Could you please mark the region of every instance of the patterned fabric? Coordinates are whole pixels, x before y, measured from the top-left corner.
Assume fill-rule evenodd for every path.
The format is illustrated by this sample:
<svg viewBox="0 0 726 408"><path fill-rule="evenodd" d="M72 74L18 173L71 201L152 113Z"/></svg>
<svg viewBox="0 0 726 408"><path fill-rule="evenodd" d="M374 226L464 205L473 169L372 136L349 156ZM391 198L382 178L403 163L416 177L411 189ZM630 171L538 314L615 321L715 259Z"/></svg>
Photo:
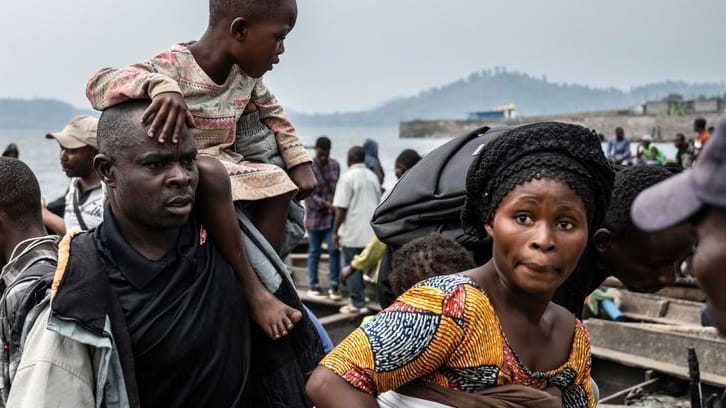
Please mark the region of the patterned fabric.
<svg viewBox="0 0 726 408"><path fill-rule="evenodd" d="M507 341L497 316L486 294L471 279L458 275L434 277L417 284L371 321L352 333L321 362L356 388L374 396L386 391L396 389L416 379L454 389L472 392L500 385L518 384L540 389L555 385L562 389L564 407L595 407L595 402L592 393L590 373L591 366L589 337L582 323L578 319L568 361L556 369L545 372L532 371L523 365Z"/></svg>
<svg viewBox="0 0 726 408"><path fill-rule="evenodd" d="M93 108L101 110L130 99L152 98L161 93L174 92L182 94L195 119L196 127L191 130L201 154L210 155L220 160L230 174L233 200L258 200L281 195L298 189L284 170L271 164L248 162L231 148L239 131L236 124L250 101L257 105L261 121L275 133L278 148L288 170L299 164L310 162L310 158L285 112L260 79L251 78L234 65L224 84L218 85L202 70L185 44L177 44L170 49L162 52L149 60L121 69L104 68L94 75L87 85L86 94Z"/></svg>
<svg viewBox="0 0 726 408"><path fill-rule="evenodd" d="M316 187L312 194L305 201L305 229L317 231L329 229L333 226L334 212L329 209L326 203L332 203L335 192L336 185L340 176L340 164L334 159L330 158L325 166L318 161L313 159L312 167L317 183Z"/></svg>

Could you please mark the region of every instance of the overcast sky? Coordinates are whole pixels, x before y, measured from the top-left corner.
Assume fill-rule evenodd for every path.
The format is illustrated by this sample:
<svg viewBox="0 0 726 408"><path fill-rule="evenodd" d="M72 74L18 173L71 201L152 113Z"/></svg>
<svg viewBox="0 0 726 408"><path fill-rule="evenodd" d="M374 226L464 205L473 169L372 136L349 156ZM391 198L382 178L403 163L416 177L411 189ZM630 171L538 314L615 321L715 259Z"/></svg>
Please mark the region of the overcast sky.
<svg viewBox="0 0 726 408"><path fill-rule="evenodd" d="M398 96L414 94L431 86L442 85L482 69L502 66L561 82L617 87L626 90L631 86L668 79L680 79L693 82L726 80L726 0L499 0L298 0L299 14L297 25L286 41L287 51L274 71L268 74L265 80L286 107L303 112L324 112L366 109ZM2 41L0 63L0 97L46 97L63 99L80 107L88 107L84 94L86 79L102 66L123 66L144 59L176 42L197 39L207 26L207 0L0 0L0 37Z"/></svg>

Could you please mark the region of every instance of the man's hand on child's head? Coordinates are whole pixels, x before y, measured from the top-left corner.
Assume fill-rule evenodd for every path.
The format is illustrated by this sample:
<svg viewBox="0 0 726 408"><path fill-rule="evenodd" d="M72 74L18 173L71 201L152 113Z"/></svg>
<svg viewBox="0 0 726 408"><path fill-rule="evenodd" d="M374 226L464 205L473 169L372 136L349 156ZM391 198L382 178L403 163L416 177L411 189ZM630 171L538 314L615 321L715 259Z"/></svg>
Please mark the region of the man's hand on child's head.
<svg viewBox="0 0 726 408"><path fill-rule="evenodd" d="M153 98L151 103L144 112L141 119L144 126L151 121L148 132L148 137L158 137L158 142L162 143L171 136L172 142L177 144L182 127L185 122L190 129L195 126L194 119L181 94L174 92L167 92L159 94Z"/></svg>
<svg viewBox="0 0 726 408"><path fill-rule="evenodd" d="M295 198L297 200L302 200L309 196L314 190L317 184L317 182L310 163L303 163L291 168L288 172L289 176L293 182L298 188L298 192Z"/></svg>

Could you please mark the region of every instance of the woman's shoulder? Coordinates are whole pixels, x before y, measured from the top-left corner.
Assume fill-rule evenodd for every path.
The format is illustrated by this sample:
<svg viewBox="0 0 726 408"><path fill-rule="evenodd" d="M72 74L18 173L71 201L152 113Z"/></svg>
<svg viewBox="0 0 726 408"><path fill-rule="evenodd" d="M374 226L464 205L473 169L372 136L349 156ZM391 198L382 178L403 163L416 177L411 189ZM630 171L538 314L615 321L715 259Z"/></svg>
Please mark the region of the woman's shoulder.
<svg viewBox="0 0 726 408"><path fill-rule="evenodd" d="M548 312L552 321L554 322L553 330L556 335L560 335L564 338L571 338L580 327L584 328L580 320L575 317L572 312L562 306L555 303L551 302L548 308L549 308Z"/></svg>
<svg viewBox="0 0 726 408"><path fill-rule="evenodd" d="M444 311L458 310L457 315L463 315L466 309L475 314L481 311L491 309L491 305L487 296L478 284L467 276L459 274L450 274L431 277L416 284L398 298L398 301L409 304L427 303L434 309Z"/></svg>
<svg viewBox="0 0 726 408"><path fill-rule="evenodd" d="M480 287L475 281L468 277L460 274L451 274L447 275L439 275L428 278L414 285L411 289L424 287L439 290L446 294L450 294L459 288L466 286L471 286L478 290L482 290Z"/></svg>
<svg viewBox="0 0 726 408"><path fill-rule="evenodd" d="M570 312L562 306L552 303L550 309L554 323L553 335L557 336L562 339L570 339L569 343L562 344L569 350L568 361L568 366L579 372L584 369L585 365L589 364L590 344L590 338L585 325Z"/></svg>

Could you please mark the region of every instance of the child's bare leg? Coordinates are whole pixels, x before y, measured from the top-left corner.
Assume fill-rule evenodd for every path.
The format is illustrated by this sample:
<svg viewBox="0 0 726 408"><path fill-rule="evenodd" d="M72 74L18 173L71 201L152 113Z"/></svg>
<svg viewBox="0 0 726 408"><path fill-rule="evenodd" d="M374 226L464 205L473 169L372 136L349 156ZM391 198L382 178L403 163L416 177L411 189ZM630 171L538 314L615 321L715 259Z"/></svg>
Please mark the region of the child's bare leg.
<svg viewBox="0 0 726 408"><path fill-rule="evenodd" d="M231 188L228 175L224 167L216 159L209 157L200 157L197 162L199 173L199 183L196 198L202 220L215 244L230 264L240 282L250 309L251 318L272 338L276 339L286 335L302 317L301 312L286 305L269 292L252 269L245 252L231 194Z"/></svg>
<svg viewBox="0 0 726 408"><path fill-rule="evenodd" d="M253 222L256 227L268 241L275 251L279 253L284 234L290 202L292 200L294 192L279 196L265 199L256 203L254 211Z"/></svg>

